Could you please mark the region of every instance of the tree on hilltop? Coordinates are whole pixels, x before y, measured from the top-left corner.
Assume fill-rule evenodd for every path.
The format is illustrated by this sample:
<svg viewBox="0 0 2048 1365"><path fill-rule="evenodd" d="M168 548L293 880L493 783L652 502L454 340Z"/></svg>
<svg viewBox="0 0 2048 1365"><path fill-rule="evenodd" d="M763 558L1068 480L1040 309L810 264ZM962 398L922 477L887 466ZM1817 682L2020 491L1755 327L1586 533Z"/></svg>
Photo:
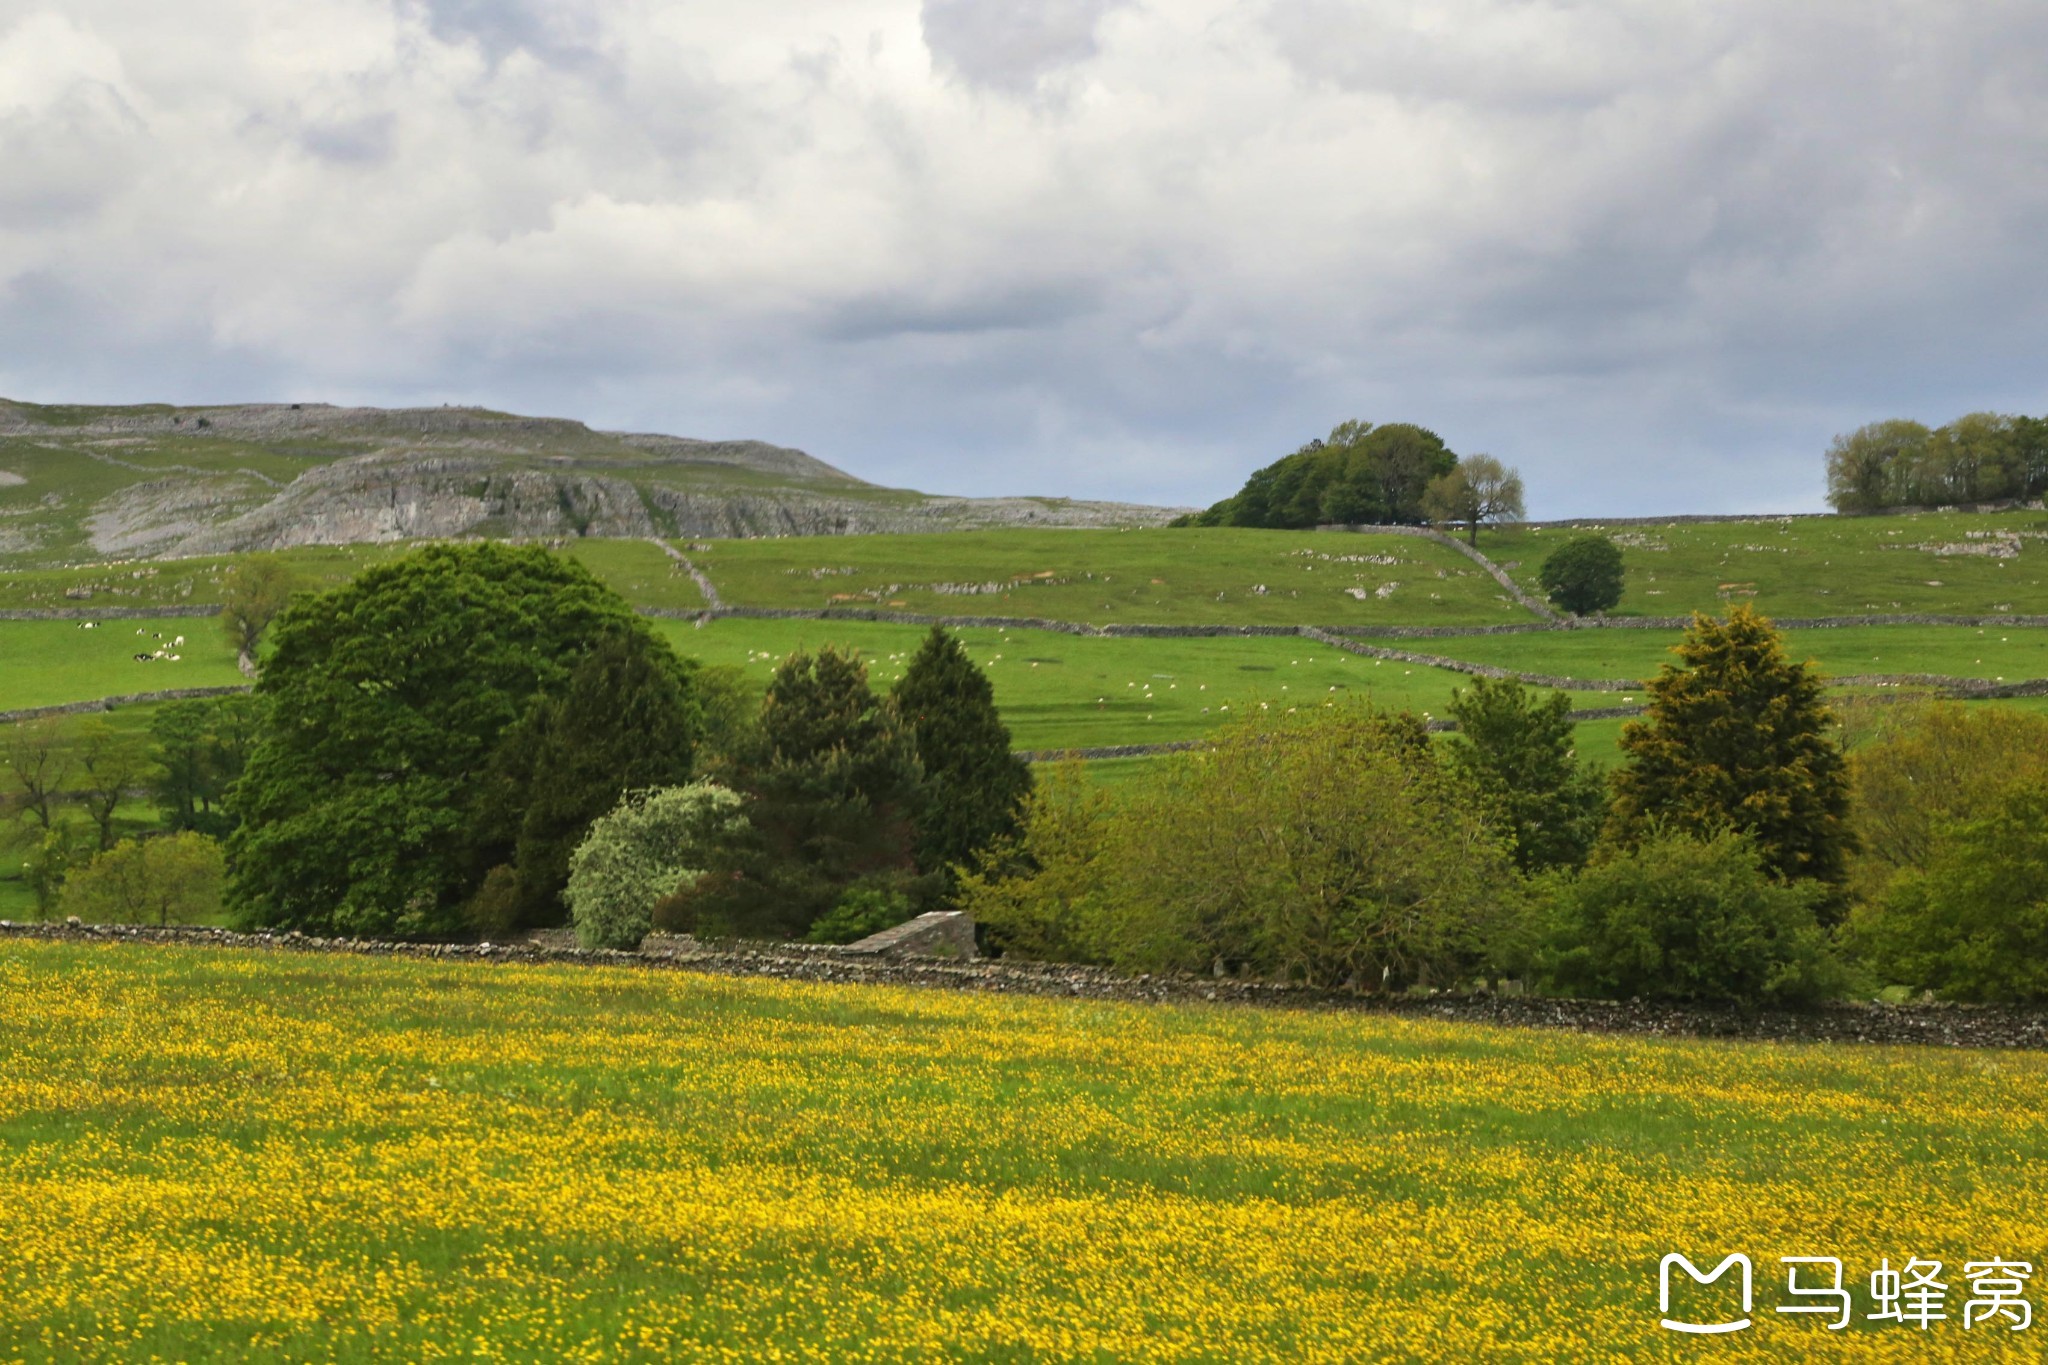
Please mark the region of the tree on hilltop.
<svg viewBox="0 0 2048 1365"><path fill-rule="evenodd" d="M1202 512L1176 520L1175 525L1305 529L1320 524L1419 523L1426 519L1422 500L1431 480L1454 469L1458 460L1436 433L1412 424L1395 423L1378 426L1355 420L1339 424L1326 439L1313 439L1292 454L1253 473L1239 492Z"/></svg>
<svg viewBox="0 0 2048 1365"><path fill-rule="evenodd" d="M1461 458L1455 468L1430 480L1424 495L1422 508L1430 521L1440 524L1465 524L1472 544L1476 547L1478 526L1483 522L1519 521L1524 515L1524 486L1518 472L1489 455L1477 454Z"/></svg>

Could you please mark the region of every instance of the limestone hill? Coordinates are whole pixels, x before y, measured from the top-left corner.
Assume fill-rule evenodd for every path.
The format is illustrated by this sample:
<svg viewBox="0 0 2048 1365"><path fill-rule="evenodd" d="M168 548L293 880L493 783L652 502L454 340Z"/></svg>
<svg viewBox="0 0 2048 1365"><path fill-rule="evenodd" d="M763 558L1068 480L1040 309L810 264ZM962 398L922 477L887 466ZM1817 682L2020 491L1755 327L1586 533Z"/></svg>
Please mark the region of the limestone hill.
<svg viewBox="0 0 2048 1365"><path fill-rule="evenodd" d="M572 420L527 417L473 408L379 409L310 404L259 404L213 407L56 407L0 400L0 567L30 567L104 558L153 558L288 547L479 535L561 537L822 535L1018 526L1129 526L1161 524L1182 509L1049 498L946 498L870 484L801 451L757 441L706 441L668 435L602 432Z"/></svg>

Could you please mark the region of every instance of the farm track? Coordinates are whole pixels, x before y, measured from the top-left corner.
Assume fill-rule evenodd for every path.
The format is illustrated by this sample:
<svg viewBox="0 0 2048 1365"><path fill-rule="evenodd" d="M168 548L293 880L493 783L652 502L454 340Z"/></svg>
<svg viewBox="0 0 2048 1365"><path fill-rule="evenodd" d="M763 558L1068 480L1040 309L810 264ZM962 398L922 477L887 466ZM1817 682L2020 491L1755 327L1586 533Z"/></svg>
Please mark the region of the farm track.
<svg viewBox="0 0 2048 1365"><path fill-rule="evenodd" d="M2048 1050L2048 1012L2014 1007L1840 1003L1804 1012L1553 998L1483 992L1381 997L1230 977L1160 975L1128 976L1089 966L982 959L963 962L924 958L877 959L809 945L764 943L700 944L682 951L594 951L534 944L431 944L311 937L295 932L240 933L220 928L0 922L0 939L408 958L483 965L515 963L680 971L727 977L756 977L841 985L895 985L995 994L1166 1004L1209 1004L1343 1011L1496 1026L1602 1034L1833 1043Z"/></svg>

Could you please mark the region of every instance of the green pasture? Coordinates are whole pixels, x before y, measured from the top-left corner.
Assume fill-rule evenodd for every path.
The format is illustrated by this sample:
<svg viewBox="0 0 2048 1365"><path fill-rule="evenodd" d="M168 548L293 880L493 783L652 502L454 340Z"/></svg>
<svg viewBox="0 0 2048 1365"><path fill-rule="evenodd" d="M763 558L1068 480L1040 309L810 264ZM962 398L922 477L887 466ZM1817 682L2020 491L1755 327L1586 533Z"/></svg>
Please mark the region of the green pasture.
<svg viewBox="0 0 2048 1365"><path fill-rule="evenodd" d="M1929 512L1879 517L1759 518L1731 522L1497 529L1481 532L1479 549L1537 595L1536 571L1550 551L1572 535L1598 533L1612 536L1623 548L1627 587L1616 614L1654 616L1724 611L1731 602L1748 601L1770 615L1789 618L1904 613L1955 615L2048 614L2048 515L2035 510L1997 513ZM2018 536L2019 553L2009 560L1933 550L1991 542L1998 531Z"/></svg>
<svg viewBox="0 0 2048 1365"><path fill-rule="evenodd" d="M63 608L89 610L98 607L136 608L219 603L224 575L240 556L208 556L182 559L103 561L62 569L34 569L0 572L0 610ZM637 606L694 609L704 606L702 594L682 566L651 541L618 539L568 539L560 548ZM367 568L418 547L414 542L338 546L302 546L277 552L303 591L317 591L339 586Z"/></svg>
<svg viewBox="0 0 2048 1365"><path fill-rule="evenodd" d="M1493 579L1469 559L1432 541L1411 536L1231 529L1028 530L680 542L730 605L782 607L875 607L938 615L1010 616L1107 624L1494 624L1532 619ZM995 589L970 593L940 590L950 586ZM1354 587L1368 593L1363 602L1348 595Z"/></svg>
<svg viewBox="0 0 2048 1365"><path fill-rule="evenodd" d="M0 710L14 710L159 690L231 685L247 682L237 668L234 654L218 622L210 618L175 617L139 620L105 620L89 631L75 621L0 621ZM160 648L174 652L180 657L138 662L133 655L154 652ZM183 635L183 646L171 643Z"/></svg>
<svg viewBox="0 0 2048 1365"><path fill-rule="evenodd" d="M1384 707L1443 716L1453 688L1468 684L1466 676L1445 670L1369 659L1299 639L1262 637L1149 638L1083 637L1048 631L983 628L955 632L994 686L996 702L1018 748L1030 750L1167 742L1197 738L1247 709L1315 707L1347 697L1365 697ZM708 663L740 666L764 688L774 668L792 651L830 644L858 650L869 662L871 680L879 690L891 685L929 628L854 622L723 618L699 627L684 621L654 622L681 653ZM1610 705L1619 700L1608 693L1576 695L1576 705Z"/></svg>
<svg viewBox="0 0 2048 1365"><path fill-rule="evenodd" d="M1825 675L1920 673L2015 682L2048 676L2048 629L2034 627L1852 626L1785 631L1786 652L1794 659L1815 661ZM1492 636L1375 640L1370 643L1538 674L1589 679L1641 680L1654 676L1661 664L1676 662L1671 650L1682 639L1682 632L1629 629L1595 629Z"/></svg>

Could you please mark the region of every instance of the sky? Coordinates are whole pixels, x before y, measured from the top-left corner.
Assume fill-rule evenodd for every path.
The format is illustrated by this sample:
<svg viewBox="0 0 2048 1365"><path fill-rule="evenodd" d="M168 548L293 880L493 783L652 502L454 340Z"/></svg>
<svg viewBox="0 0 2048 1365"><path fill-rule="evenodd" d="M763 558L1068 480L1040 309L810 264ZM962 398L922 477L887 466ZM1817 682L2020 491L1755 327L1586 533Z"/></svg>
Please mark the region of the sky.
<svg viewBox="0 0 2048 1365"><path fill-rule="evenodd" d="M1255 0L0 0L0 395L45 402L473 403L622 429L792 444L872 481L954 494L1041 493L1199 506L1344 419L1415 422L1522 471L1532 517L1820 509L1826 441L1871 419L2048 410L2048 11L2042 0Z"/></svg>

